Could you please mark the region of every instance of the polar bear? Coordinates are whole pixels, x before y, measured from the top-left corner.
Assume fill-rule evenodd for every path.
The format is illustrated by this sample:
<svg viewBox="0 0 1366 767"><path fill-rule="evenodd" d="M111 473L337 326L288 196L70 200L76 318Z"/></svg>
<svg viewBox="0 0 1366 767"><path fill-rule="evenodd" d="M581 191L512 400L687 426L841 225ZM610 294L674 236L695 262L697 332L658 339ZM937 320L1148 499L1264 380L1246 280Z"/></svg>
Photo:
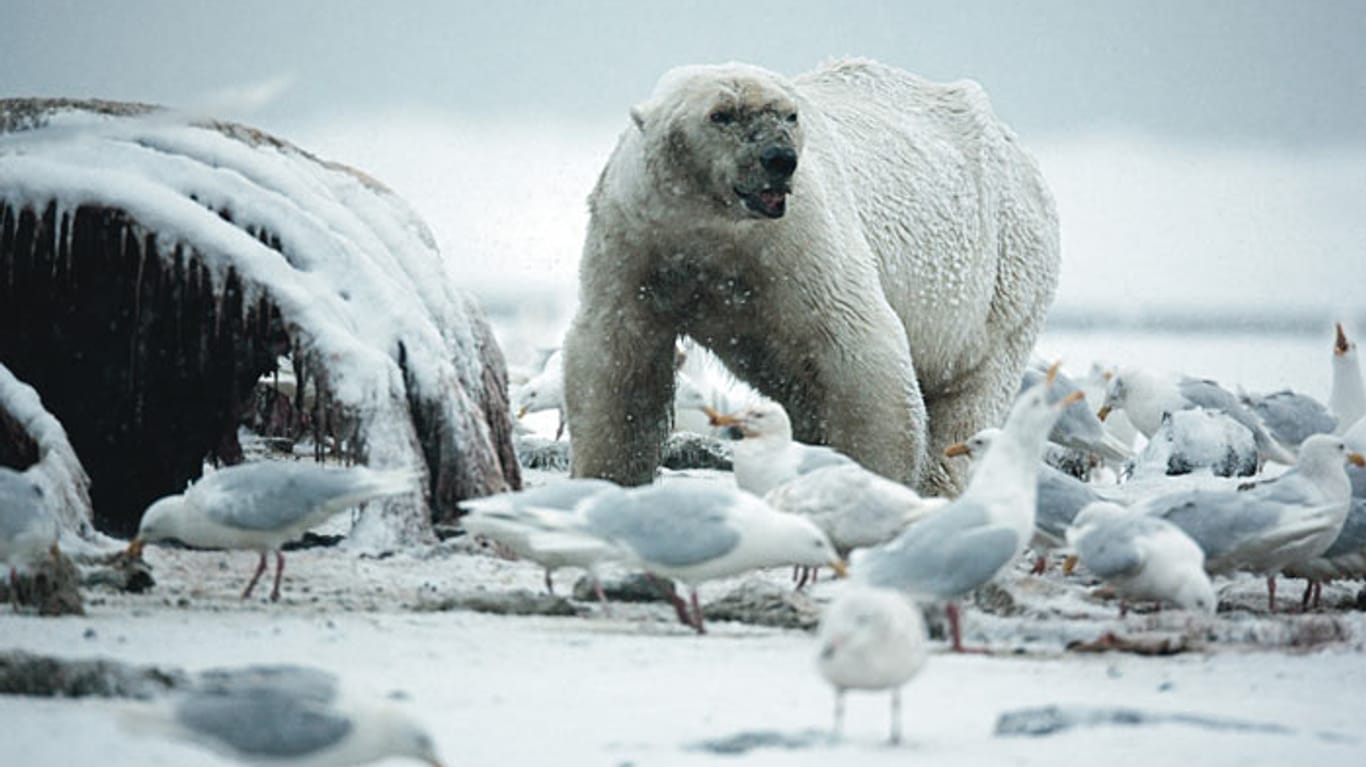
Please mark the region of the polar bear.
<svg viewBox="0 0 1366 767"><path fill-rule="evenodd" d="M669 428L675 337L688 336L713 351L737 376L787 407L798 440L834 446L876 472L932 494L955 494L963 479L941 450L1003 419L1056 289L1060 240L1054 203L1036 164L992 111L984 91L970 80L941 84L868 60L836 61L793 80L746 63L681 67L664 74L651 97L631 110L631 119L589 198L590 218L580 267L579 306L566 338L566 406L573 447L572 473L635 484L652 481Z"/></svg>

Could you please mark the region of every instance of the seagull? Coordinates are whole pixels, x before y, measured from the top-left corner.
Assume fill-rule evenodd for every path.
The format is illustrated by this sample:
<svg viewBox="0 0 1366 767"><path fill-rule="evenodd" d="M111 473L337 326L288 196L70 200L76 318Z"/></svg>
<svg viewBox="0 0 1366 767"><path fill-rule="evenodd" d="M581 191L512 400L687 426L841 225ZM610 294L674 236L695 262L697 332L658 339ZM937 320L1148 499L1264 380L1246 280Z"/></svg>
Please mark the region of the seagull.
<svg viewBox="0 0 1366 767"><path fill-rule="evenodd" d="M827 535L841 558L847 558L851 549L866 547L886 542L906 528L949 502L943 498L924 498L912 489L853 463L822 468L799 476L769 491L765 499L775 510L808 518ZM803 569L798 587L802 587L812 573Z"/></svg>
<svg viewBox="0 0 1366 767"><path fill-rule="evenodd" d="M1254 437L1249 429L1222 411L1195 408L1163 413L1160 426L1151 436L1129 473L1130 481L1139 481L1154 477L1183 475L1206 471L1217 477L1245 477L1254 475L1258 470L1259 456Z"/></svg>
<svg viewBox="0 0 1366 767"><path fill-rule="evenodd" d="M129 554L137 558L146 543L175 538L192 546L260 551L259 565L241 597L247 599L267 567L267 552L275 551L276 571L270 599L278 602L284 559L280 547L343 511L370 500L418 490L416 474L408 470L379 471L360 466L332 470L316 464L276 461L263 461L226 467L203 477L183 493L166 496L154 502L145 510L136 538L130 543Z"/></svg>
<svg viewBox="0 0 1366 767"><path fill-rule="evenodd" d="M1183 608L1211 614L1217 609L1217 598L1204 568L1205 554L1198 544L1177 526L1161 518L1129 510L1112 502L1100 501L1087 506L1077 514L1065 537L1078 560L1094 574L1111 585L1121 598L1120 609L1121 619L1127 613L1127 601L1151 600L1172 602Z"/></svg>
<svg viewBox="0 0 1366 767"><path fill-rule="evenodd" d="M696 587L704 581L736 575L756 569L780 565L830 566L842 575L846 569L826 535L808 519L775 511L760 498L739 489L703 479L679 478L647 486L598 493L576 505L569 514L527 507L518 509L505 522L524 526L531 546L542 551L603 552L603 556L643 569L656 578L672 578L683 582L690 589L691 607L671 591L670 599L681 622L701 633L706 633Z"/></svg>
<svg viewBox="0 0 1366 767"><path fill-rule="evenodd" d="M962 495L888 543L861 551L855 556L853 570L859 581L869 585L896 589L919 599L946 601L954 651L963 652L958 608L955 600L991 580L1024 551L1034 532L1038 469L1047 436L1063 409L1083 397L1078 391L1056 400L1048 392L1053 375L1016 399L1000 433L982 459Z"/></svg>
<svg viewBox="0 0 1366 767"><path fill-rule="evenodd" d="M1307 395L1287 390L1282 390L1264 395L1245 395L1242 400L1261 420L1274 439L1287 447L1296 448L1309 436L1316 433L1334 433L1337 426L1337 419L1324 404Z"/></svg>
<svg viewBox="0 0 1366 767"><path fill-rule="evenodd" d="M1090 485L1045 463L1040 463L1036 485L1036 508L1034 533L1029 546L1037 555L1031 574L1039 575L1046 571L1048 553L1064 545L1066 531L1078 511L1089 504L1102 500L1101 494ZM989 447L1000 436L1000 428L990 427L980 431L965 441L947 447L944 452L947 457L967 456L970 461L969 478L973 474Z"/></svg>
<svg viewBox="0 0 1366 767"><path fill-rule="evenodd" d="M737 485L743 490L762 497L774 488L799 476L829 466L856 464L852 458L827 446L810 445L794 441L789 416L781 405L772 401L763 401L732 414L711 413L713 425L735 427L742 437L733 450L733 470Z"/></svg>
<svg viewBox="0 0 1366 767"><path fill-rule="evenodd" d="M55 552L60 529L56 517L48 506L41 486L25 473L0 465L0 561L9 565L10 592L12 604L18 609L18 573L21 568L26 568Z"/></svg>
<svg viewBox="0 0 1366 767"><path fill-rule="evenodd" d="M1137 428L1147 437L1151 437L1161 424L1163 414L1198 407L1225 412L1252 432L1262 458L1286 465L1293 465L1296 457L1271 436L1256 415L1242 405L1236 396L1212 381L1185 376L1170 376L1136 368L1125 368L1112 379L1098 417L1104 420L1112 410L1123 409Z"/></svg>
<svg viewBox="0 0 1366 767"><path fill-rule="evenodd" d="M1302 445L1297 466L1275 478L1245 485L1238 490L1196 489L1158 496L1136 503L1135 510L1165 518L1190 535L1205 552L1207 571L1217 574L1237 570L1246 570L1267 576L1269 610L1275 611L1275 576L1290 565L1320 557L1334 542L1346 519L1351 499L1351 486L1345 468L1347 462L1366 466L1361 454L1350 451L1341 437L1320 434L1312 436Z"/></svg>
<svg viewBox="0 0 1366 767"><path fill-rule="evenodd" d="M506 547L518 556L539 563L544 569L544 579L547 592L554 594L552 574L555 570L565 567L577 567L587 569L592 577L598 598L605 606L606 600L596 574L597 565L612 558L615 551L605 543L596 549L563 549L541 550L533 545L528 529L518 522L524 509L536 509L548 512L570 513L582 502L603 492L620 491L620 486L607 480L588 478L577 478L558 481L525 490L461 501L458 505L467 514L461 518L461 525L471 534L482 535Z"/></svg>
<svg viewBox="0 0 1366 767"><path fill-rule="evenodd" d="M1330 411L1338 420L1337 433L1344 433L1357 422L1366 417L1366 386L1363 382L1356 344L1347 338L1341 323L1337 323L1332 366L1332 382L1328 406Z"/></svg>
<svg viewBox="0 0 1366 767"><path fill-rule="evenodd" d="M1049 440L1057 445L1095 455L1113 463L1120 464L1133 458L1132 449L1106 430L1101 420L1082 398L1065 409L1050 433ZM1025 391L1043 381L1046 376L1047 364L1037 363L1026 368L1023 374L1020 391ZM1050 391L1053 397L1063 397L1080 390L1079 386L1063 374L1057 373Z"/></svg>
<svg viewBox="0 0 1366 767"><path fill-rule="evenodd" d="M566 423L565 410L564 375L564 364L562 350L556 349L546 360L542 371L512 392L512 405L516 411L516 418L520 420L530 413L554 409L559 415L555 438L557 442L563 435Z"/></svg>
<svg viewBox="0 0 1366 767"><path fill-rule="evenodd" d="M342 691L335 676L320 670L296 666L254 666L203 672L191 690L172 696L169 702L124 709L123 724L134 732L151 733L194 743L237 762L282 767L325 767L366 764L397 755L441 767L434 743L423 727L396 707L372 703Z"/></svg>
<svg viewBox="0 0 1366 767"><path fill-rule="evenodd" d="M928 658L928 638L921 611L900 592L851 584L824 609L818 631L819 651L817 661L818 671L835 689L833 737L839 738L843 732L844 696L849 689L891 690L890 741L894 745L901 741L900 691L903 685L920 672Z"/></svg>
<svg viewBox="0 0 1366 767"><path fill-rule="evenodd" d="M1313 606L1318 607L1322 583L1338 579L1360 579L1366 576L1366 469L1350 465L1347 471L1352 487L1352 498L1347 518L1332 545L1318 557L1288 566L1285 570L1286 576L1304 578L1308 583L1302 602L1304 607L1308 608L1312 596Z"/></svg>

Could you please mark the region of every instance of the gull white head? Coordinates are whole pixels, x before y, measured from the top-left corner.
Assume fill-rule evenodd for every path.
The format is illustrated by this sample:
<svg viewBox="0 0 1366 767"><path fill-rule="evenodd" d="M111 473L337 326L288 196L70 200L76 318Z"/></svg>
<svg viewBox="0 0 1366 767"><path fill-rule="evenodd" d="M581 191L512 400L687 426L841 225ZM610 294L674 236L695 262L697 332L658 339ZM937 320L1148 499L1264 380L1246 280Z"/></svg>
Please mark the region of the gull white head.
<svg viewBox="0 0 1366 767"><path fill-rule="evenodd" d="M1336 475L1338 471L1348 463L1361 467L1366 466L1366 460L1361 453L1353 451L1342 437L1326 434L1315 434L1306 439L1301 445L1298 457L1297 467L1301 473L1313 476L1324 474Z"/></svg>
<svg viewBox="0 0 1366 767"><path fill-rule="evenodd" d="M129 551L133 556L139 556L144 543L182 537L182 532L188 521L188 508L185 496L181 494L174 494L163 497L152 503L145 511L140 522L138 532L130 544Z"/></svg>
<svg viewBox="0 0 1366 767"><path fill-rule="evenodd" d="M765 400L730 415L712 414L713 426L733 426L738 429L742 436L747 439L775 439L781 441L790 441L792 437L792 426L788 415L782 406L775 402Z"/></svg>
<svg viewBox="0 0 1366 767"><path fill-rule="evenodd" d="M1192 611L1213 615L1217 610L1218 598L1212 584L1203 571L1198 571L1183 579L1177 588L1171 595L1170 599L1182 608Z"/></svg>
<svg viewBox="0 0 1366 767"><path fill-rule="evenodd" d="M774 546L786 554L782 561L789 564L812 567L830 566L843 576L846 571L846 567L827 535L813 523L804 518L793 515L778 514L772 540Z"/></svg>

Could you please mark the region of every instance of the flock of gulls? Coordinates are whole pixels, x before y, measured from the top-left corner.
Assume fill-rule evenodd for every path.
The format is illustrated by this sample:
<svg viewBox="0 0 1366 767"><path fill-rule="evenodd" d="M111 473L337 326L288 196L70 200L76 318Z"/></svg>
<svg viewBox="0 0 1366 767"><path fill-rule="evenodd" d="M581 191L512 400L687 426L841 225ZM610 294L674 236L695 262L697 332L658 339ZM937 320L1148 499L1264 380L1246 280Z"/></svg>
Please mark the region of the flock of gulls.
<svg viewBox="0 0 1366 767"><path fill-rule="evenodd" d="M1355 348L1339 325L1333 349L1331 398L1326 405L1290 391L1261 396L1229 391L1211 381L1138 369L1094 370L1075 381L1041 362L1032 365L1004 422L945 450L970 462L967 485L957 498L928 498L867 470L834 449L794 442L788 413L763 398L730 412L698 382L679 380L679 419L733 435L733 481L673 474L649 486L627 488L599 479L556 478L526 490L464 501L462 527L543 568L548 592L559 568L582 568L595 580L606 564L636 569L659 581L682 623L704 634L698 584L765 568L791 566L800 590L826 566L848 580L824 609L818 632L816 667L836 692L835 732L839 732L846 690L887 690L892 694L891 740L900 738L899 689L926 664L930 645L920 605L942 605L948 618L952 651L974 651L962 644L960 601L1032 552L1036 573L1065 553L1064 572L1081 566L1115 592L1123 615L1132 602L1157 602L1208 615L1220 607L1213 576L1244 571L1265 576L1273 612L1277 576L1306 578L1303 605L1317 605L1318 586L1326 580L1366 578L1366 393ZM338 694L336 679L313 669L258 667L212 674L145 723L149 729L185 737L243 761L282 764L357 764L395 754L438 764L430 738L410 719L387 708L376 713ZM149 507L128 552L139 556L144 545L173 538L191 546L258 551L260 559L241 596L249 597L273 554L277 563L271 600L279 599L284 544L356 504L417 488L413 474L286 462L260 462L221 469ZM20 472L0 468L0 554L13 578L56 546L58 527L37 485ZM545 374L515 392L519 413L562 408L562 370L552 358ZM686 586L687 600L663 583L669 579ZM610 611L600 583L596 595Z"/></svg>

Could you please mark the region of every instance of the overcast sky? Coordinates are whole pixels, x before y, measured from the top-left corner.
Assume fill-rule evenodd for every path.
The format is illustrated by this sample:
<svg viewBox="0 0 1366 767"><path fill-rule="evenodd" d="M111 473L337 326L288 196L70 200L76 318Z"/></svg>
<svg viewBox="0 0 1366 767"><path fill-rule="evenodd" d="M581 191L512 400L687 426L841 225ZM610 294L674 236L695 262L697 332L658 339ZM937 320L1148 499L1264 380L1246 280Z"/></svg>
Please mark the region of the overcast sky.
<svg viewBox="0 0 1366 767"><path fill-rule="evenodd" d="M832 55L864 54L940 80L969 76L985 84L1000 113L1026 137L1103 130L1137 130L1165 138L1244 140L1301 146L1357 142L1366 136L1366 2L1231 0L882 2L790 0L776 4L707 1L531 2L524 0L421 2L245 0L215 4L166 0L0 0L0 95L69 95L141 100L202 109L280 130L303 120L378 108L439 110L474 116L509 114L616 120L648 93L661 71L680 63L747 60L793 75Z"/></svg>

